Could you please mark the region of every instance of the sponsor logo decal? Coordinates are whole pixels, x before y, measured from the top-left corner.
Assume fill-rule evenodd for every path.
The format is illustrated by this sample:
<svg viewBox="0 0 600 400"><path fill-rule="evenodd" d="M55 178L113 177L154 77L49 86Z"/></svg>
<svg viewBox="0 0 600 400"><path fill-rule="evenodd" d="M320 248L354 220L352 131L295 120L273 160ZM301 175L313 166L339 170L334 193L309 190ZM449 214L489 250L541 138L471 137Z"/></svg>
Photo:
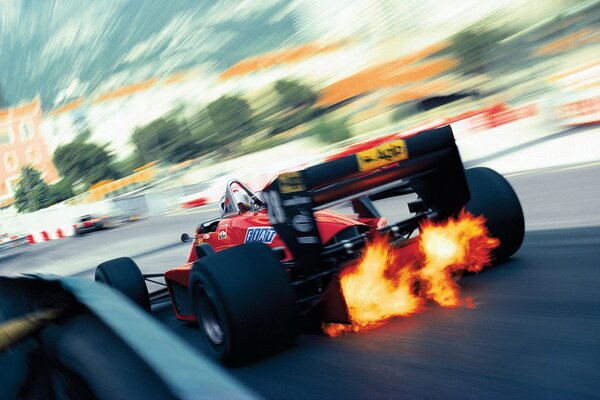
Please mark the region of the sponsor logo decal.
<svg viewBox="0 0 600 400"><path fill-rule="evenodd" d="M375 147L373 148L356 153L356 157L358 165L360 171L368 171L380 168L393 163L404 160L409 158L408 151L404 140L396 140Z"/></svg>
<svg viewBox="0 0 600 400"><path fill-rule="evenodd" d="M218 229L218 238L219 240L223 240L227 238L227 227L222 227Z"/></svg>
<svg viewBox="0 0 600 400"><path fill-rule="evenodd" d="M303 178L300 172L290 172L279 175L278 181L280 192L284 194L289 193L298 192L306 190Z"/></svg>
<svg viewBox="0 0 600 400"><path fill-rule="evenodd" d="M268 244L272 243L273 240L276 233L275 229L271 227L248 227L244 242L246 243L255 242L260 242Z"/></svg>
<svg viewBox="0 0 600 400"><path fill-rule="evenodd" d="M298 237L297 239L300 244L315 244L319 243L319 238L314 236L310 236L306 237Z"/></svg>
<svg viewBox="0 0 600 400"><path fill-rule="evenodd" d="M294 206L307 204L311 204L311 198L307 196L298 196L294 195L292 199L286 199L282 201L283 206Z"/></svg>
<svg viewBox="0 0 600 400"><path fill-rule="evenodd" d="M313 224L310 217L305 215L300 214L296 214L292 219L292 222L293 226L297 231L305 233L309 232L313 227Z"/></svg>

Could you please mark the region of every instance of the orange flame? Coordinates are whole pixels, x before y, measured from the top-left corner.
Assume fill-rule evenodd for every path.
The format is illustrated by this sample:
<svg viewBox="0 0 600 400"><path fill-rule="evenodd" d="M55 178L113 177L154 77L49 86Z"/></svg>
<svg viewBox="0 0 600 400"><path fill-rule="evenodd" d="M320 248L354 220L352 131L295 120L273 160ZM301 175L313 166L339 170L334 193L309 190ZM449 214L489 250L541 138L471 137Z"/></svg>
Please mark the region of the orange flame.
<svg viewBox="0 0 600 400"><path fill-rule="evenodd" d="M478 272L491 262L491 251L500 244L499 240L489 236L483 217L476 217L464 211L456 219L451 218L441 223L435 223L427 220L422 224L417 246L394 249L387 240L380 238L369 244L358 264L340 272L340 284L352 325L324 324L324 332L333 337L345 332L357 331L379 325L393 317L409 315L419 311L427 299L446 307L455 307L463 304L469 308L473 307L473 301L470 297L460 300L459 287L455 280L465 271Z"/></svg>

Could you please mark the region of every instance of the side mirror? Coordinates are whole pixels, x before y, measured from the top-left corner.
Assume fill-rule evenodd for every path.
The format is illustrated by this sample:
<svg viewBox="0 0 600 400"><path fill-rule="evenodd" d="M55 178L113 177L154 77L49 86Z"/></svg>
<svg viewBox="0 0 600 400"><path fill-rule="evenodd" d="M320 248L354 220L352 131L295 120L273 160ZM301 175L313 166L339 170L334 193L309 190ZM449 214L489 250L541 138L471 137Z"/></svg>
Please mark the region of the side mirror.
<svg viewBox="0 0 600 400"><path fill-rule="evenodd" d="M187 233L183 233L181 236L181 242L188 242L192 240L192 239Z"/></svg>

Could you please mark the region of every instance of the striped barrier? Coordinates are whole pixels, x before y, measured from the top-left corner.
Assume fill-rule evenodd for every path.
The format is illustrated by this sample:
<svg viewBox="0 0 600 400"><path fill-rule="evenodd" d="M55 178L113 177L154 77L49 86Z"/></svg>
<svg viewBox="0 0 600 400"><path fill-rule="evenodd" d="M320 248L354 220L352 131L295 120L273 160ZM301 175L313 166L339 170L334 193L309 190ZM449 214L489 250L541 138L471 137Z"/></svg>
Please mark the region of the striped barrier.
<svg viewBox="0 0 600 400"><path fill-rule="evenodd" d="M72 225L67 227L62 227L51 230L45 230L40 232L32 233L27 236L27 240L29 244L35 244L48 241L65 238L74 235L74 229Z"/></svg>

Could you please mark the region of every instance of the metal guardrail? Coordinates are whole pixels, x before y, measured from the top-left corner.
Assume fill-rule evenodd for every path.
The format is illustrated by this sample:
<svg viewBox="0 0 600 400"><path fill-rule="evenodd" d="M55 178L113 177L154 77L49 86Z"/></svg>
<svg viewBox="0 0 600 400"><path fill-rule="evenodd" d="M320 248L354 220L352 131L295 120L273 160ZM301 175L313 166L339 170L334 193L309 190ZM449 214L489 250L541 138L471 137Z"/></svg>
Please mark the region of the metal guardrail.
<svg viewBox="0 0 600 400"><path fill-rule="evenodd" d="M3 242L0 242L0 255L26 246L29 244L26 236L21 236L15 239Z"/></svg>

